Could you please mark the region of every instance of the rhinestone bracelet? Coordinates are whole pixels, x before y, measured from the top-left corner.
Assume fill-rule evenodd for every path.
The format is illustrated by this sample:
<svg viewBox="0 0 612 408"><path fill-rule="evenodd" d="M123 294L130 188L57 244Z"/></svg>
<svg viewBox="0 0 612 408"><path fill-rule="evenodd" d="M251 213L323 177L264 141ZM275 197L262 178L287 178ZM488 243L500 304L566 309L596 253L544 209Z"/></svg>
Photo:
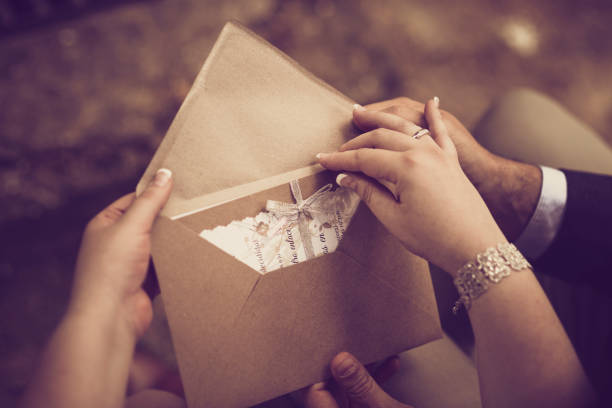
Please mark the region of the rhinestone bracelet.
<svg viewBox="0 0 612 408"><path fill-rule="evenodd" d="M475 261L469 261L458 271L457 275L454 279L454 283L459 293L459 298L455 303L452 309L453 313L457 314L462 304L465 307L466 311L470 308L472 301L484 293L489 288L489 282L497 283L502 279L510 274L511 270L519 271L528 268L532 268L530 264L512 243L500 243L496 247L492 247L477 255Z"/></svg>

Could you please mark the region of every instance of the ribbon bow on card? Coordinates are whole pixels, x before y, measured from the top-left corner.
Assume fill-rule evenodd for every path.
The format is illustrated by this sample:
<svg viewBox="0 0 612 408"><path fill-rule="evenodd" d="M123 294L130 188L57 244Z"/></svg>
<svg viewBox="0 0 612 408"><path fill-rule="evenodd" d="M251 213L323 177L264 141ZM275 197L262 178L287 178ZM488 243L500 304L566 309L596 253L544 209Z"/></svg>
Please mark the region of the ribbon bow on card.
<svg viewBox="0 0 612 408"><path fill-rule="evenodd" d="M318 215L329 216L326 212L324 203L322 203L325 199L326 193L332 191L334 185L328 184L322 187L304 201L298 180L291 180L290 185L291 190L296 203L288 203L272 200L268 200L266 204L266 210L280 218L285 217L290 220L297 220L299 231L301 239L307 259L311 259L316 255L312 244L308 226L308 221L314 218L313 213Z"/></svg>

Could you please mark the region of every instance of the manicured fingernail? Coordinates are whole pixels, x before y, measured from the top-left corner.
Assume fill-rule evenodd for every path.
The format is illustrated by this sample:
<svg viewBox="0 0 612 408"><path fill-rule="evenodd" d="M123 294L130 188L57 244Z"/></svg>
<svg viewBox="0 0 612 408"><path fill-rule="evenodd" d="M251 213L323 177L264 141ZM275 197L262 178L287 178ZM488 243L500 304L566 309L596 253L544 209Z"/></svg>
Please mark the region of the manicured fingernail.
<svg viewBox="0 0 612 408"><path fill-rule="evenodd" d="M168 169L164 168L157 170L155 177L153 181L153 184L159 187L162 187L166 185L172 176L172 172Z"/></svg>
<svg viewBox="0 0 612 408"><path fill-rule="evenodd" d="M356 111L365 111L366 109L362 106L359 104L354 104L353 106L353 110Z"/></svg>
<svg viewBox="0 0 612 408"><path fill-rule="evenodd" d="M436 107L439 107L440 103L440 101L439 97L435 96L433 98L434 103Z"/></svg>
<svg viewBox="0 0 612 408"><path fill-rule="evenodd" d="M337 175L336 179L336 183L340 186L342 186L342 181L346 179L347 175L343 173L341 173Z"/></svg>
<svg viewBox="0 0 612 408"><path fill-rule="evenodd" d="M317 153L315 157L319 160L320 160L330 155L328 154L330 153Z"/></svg>

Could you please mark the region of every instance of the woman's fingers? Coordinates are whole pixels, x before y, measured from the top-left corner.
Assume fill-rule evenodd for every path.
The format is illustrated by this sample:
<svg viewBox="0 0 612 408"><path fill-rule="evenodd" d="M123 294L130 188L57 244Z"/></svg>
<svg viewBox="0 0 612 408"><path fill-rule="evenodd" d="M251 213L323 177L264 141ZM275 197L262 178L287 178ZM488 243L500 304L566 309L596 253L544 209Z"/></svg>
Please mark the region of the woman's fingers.
<svg viewBox="0 0 612 408"><path fill-rule="evenodd" d="M131 225L143 232L148 232L151 228L154 221L160 211L168 200L171 191L172 181L171 177L172 173L167 169L159 169L153 180L142 194L131 205L122 219L126 224Z"/></svg>
<svg viewBox="0 0 612 408"><path fill-rule="evenodd" d="M321 165L330 170L360 172L366 175L374 178L396 183L398 179L398 170L397 166L399 153L382 149L360 148L361 149L330 153L319 153L317 156Z"/></svg>
<svg viewBox="0 0 612 408"><path fill-rule="evenodd" d="M135 199L135 193L132 192L121 197L107 207L107 209L112 209L113 211L122 212L126 211L133 202Z"/></svg>
<svg viewBox="0 0 612 408"><path fill-rule="evenodd" d="M370 148L383 149L395 151L405 151L409 149L414 140L409 136L404 133L382 128L379 128L360 135L343 144L339 149L339 151L355 150L361 148Z"/></svg>
<svg viewBox="0 0 612 408"><path fill-rule="evenodd" d="M367 131L379 128L384 128L412 135L421 127L412 121L391 113L380 111L368 110L356 104L353 113L353 120L357 127L363 131Z"/></svg>
<svg viewBox="0 0 612 408"><path fill-rule="evenodd" d="M390 221L390 217L397 213L398 203L388 188L384 186L375 180L355 173L348 174L344 173L340 173L337 177L336 181L338 185L354 190L360 198L381 221L385 226Z"/></svg>
<svg viewBox="0 0 612 408"><path fill-rule="evenodd" d="M87 228L103 228L112 225L120 219L136 198L134 192L121 197L108 206L94 217L89 224Z"/></svg>
<svg viewBox="0 0 612 408"><path fill-rule="evenodd" d="M445 124L443 121L441 113L439 109L439 97L434 97L425 104L425 115L432 137L441 148L446 151L454 151L455 147L449 135Z"/></svg>

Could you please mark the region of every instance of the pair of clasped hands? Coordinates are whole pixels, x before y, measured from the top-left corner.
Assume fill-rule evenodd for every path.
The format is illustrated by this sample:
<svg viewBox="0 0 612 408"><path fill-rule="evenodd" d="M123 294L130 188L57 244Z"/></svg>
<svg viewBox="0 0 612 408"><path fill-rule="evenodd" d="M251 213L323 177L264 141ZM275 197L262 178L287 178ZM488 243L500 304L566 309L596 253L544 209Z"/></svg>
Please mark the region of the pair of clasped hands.
<svg viewBox="0 0 612 408"><path fill-rule="evenodd" d="M506 241L474 185L481 182L491 165L492 155L477 144L470 134L452 115L439 110L439 98L433 98L424 105L406 98L402 98L364 107L354 105L353 122L363 133L341 146L337 152L319 154L316 159L327 169L340 172L338 180L341 185L354 190L377 217L409 250L452 274L483 248ZM79 399L79 393L92 392L100 406L123 405L135 345L152 321L152 302L141 286L146 276L150 255L150 232L155 219L169 197L173 183L170 171L161 169L140 197L130 194L117 200L92 219L85 231L77 263L73 293L67 314L54 337L25 399L25 406L56 406L52 402L64 386L71 390L70 400ZM305 406L313 408L349 406L378 407L407 407L386 394L376 382L389 377L399 365L397 357L389 359L372 374L350 354L343 352L336 356L330 363L333 381L314 385L301 393ZM80 368L81 362L68 360L78 358L80 343L88 343L83 353L109 353L97 357L98 368L110 371L90 381L94 367ZM65 372L81 371L70 384L62 384L54 375L56 369L47 368L56 364ZM429 128L430 134L413 139L420 126ZM51 389L47 383L50 378L60 382ZM82 406L96 406L96 403L87 403Z"/></svg>

